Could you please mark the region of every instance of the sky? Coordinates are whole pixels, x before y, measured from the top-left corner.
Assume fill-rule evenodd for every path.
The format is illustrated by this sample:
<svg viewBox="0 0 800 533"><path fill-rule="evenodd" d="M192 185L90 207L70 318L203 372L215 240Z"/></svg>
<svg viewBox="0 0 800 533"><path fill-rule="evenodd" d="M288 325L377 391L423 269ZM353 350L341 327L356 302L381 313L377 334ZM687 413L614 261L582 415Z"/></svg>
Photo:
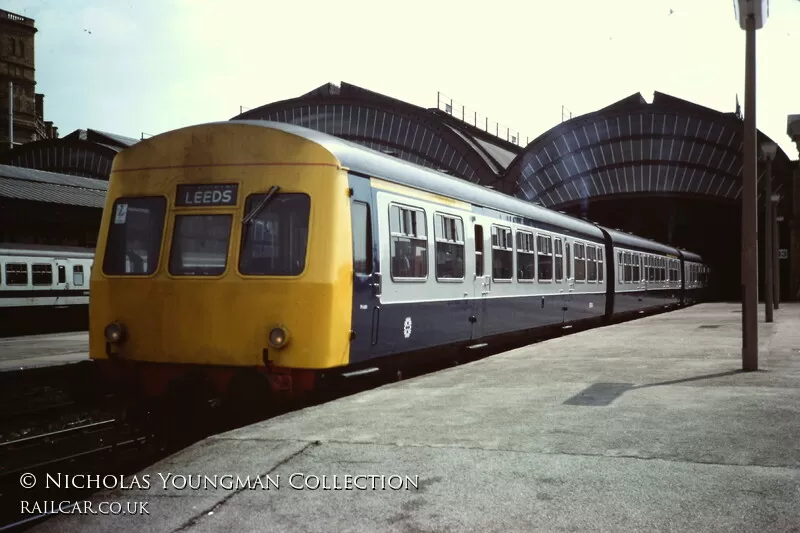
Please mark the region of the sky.
<svg viewBox="0 0 800 533"><path fill-rule="evenodd" d="M733 0L539 0L471 2L460 0L340 1L237 0L0 0L0 8L35 19L38 30L35 43L37 91L45 94L45 120L53 121L62 135L79 128L91 128L137 138L203 122L227 120L246 109L297 96L325 83L344 81L424 107L437 107L437 91L532 140L561 121L563 105L576 116L598 109L639 91L650 102L655 90L725 112L734 112L737 92L744 107L744 34L735 18ZM770 17L757 35L757 127L779 144L791 159L797 159L797 149L786 133L788 114L800 114L800 0L770 0Z"/></svg>

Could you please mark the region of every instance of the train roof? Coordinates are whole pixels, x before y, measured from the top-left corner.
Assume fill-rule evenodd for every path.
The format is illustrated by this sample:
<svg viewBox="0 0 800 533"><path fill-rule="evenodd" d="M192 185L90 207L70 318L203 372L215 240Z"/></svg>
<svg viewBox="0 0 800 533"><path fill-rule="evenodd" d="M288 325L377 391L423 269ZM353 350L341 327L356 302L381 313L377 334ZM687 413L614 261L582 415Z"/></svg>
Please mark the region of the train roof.
<svg viewBox="0 0 800 533"><path fill-rule="evenodd" d="M603 239L603 233L595 224L532 204L473 183L429 169L318 131L291 124L256 120L237 120L224 123L234 122L280 130L306 139L322 146L337 158L343 166L354 172L456 199L476 205L526 217L576 233L599 239Z"/></svg>
<svg viewBox="0 0 800 533"><path fill-rule="evenodd" d="M56 255L60 257L68 256L88 258L94 256L95 250L92 248L73 246L18 243L0 243L0 255L7 255L22 256L26 255L37 256Z"/></svg>
<svg viewBox="0 0 800 533"><path fill-rule="evenodd" d="M608 232L614 245L619 245L625 247L647 252L666 254L670 254L678 257L680 252L677 248L665 245L655 241L620 231L603 227L604 230Z"/></svg>
<svg viewBox="0 0 800 533"><path fill-rule="evenodd" d="M680 252L686 261L691 261L701 263L705 262L704 261L701 256L695 253L685 250L680 249Z"/></svg>

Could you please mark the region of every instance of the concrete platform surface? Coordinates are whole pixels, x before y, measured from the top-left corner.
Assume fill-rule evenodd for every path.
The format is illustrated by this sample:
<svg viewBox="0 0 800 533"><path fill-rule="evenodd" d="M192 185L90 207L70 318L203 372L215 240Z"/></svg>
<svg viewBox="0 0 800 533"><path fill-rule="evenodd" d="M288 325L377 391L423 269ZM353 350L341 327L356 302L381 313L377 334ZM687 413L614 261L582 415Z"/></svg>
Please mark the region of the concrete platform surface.
<svg viewBox="0 0 800 533"><path fill-rule="evenodd" d="M141 486L98 493L92 503L119 502L126 511L136 502L147 502L147 513L127 516L76 515L56 517L33 531L86 532L144 530L157 532L276 531L333 532L665 531L800 532L800 305L782 304L772 325L760 321L761 372L741 373L739 305L708 304L556 339L429 375L373 390L207 439L136 475Z"/></svg>
<svg viewBox="0 0 800 533"><path fill-rule="evenodd" d="M88 360L88 332L76 332L0 338L0 372L45 366L52 366Z"/></svg>

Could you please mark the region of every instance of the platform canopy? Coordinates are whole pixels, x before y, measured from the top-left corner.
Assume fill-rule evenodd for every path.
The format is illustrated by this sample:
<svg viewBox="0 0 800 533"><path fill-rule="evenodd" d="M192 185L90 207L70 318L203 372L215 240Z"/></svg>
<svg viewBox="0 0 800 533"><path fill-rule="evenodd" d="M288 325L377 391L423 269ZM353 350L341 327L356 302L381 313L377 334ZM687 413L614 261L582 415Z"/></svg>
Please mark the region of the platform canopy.
<svg viewBox="0 0 800 533"><path fill-rule="evenodd" d="M742 187L742 144L743 122L738 113L724 113L661 93L656 92L652 103L647 103L641 94L637 93L600 110L564 122L549 130L530 143L506 171L506 179L515 183L512 193L518 197L550 207L566 207L595 198L610 196L659 195L690 195L732 202L740 199ZM791 174L790 160L779 147L773 167L774 194L786 192ZM762 198L765 165L759 162L759 203ZM759 131L759 143L770 139Z"/></svg>
<svg viewBox="0 0 800 533"><path fill-rule="evenodd" d="M0 164L97 179L108 180L114 158L119 151L136 143L137 139L90 129L79 129L61 138L36 141L23 144L7 152L0 157Z"/></svg>
<svg viewBox="0 0 800 533"><path fill-rule="evenodd" d="M513 183L504 182L505 169L521 151L521 147L460 120L440 109L427 109L346 83L335 85L329 83L297 98L276 102L243 112L230 120L268 120L295 124L328 133L423 166L440 170L463 179L509 192Z"/></svg>
<svg viewBox="0 0 800 533"><path fill-rule="evenodd" d="M5 165L0 165L0 205L12 201L19 200L52 204L60 204L103 209L105 202L108 185L108 181L78 176L61 174L44 171Z"/></svg>

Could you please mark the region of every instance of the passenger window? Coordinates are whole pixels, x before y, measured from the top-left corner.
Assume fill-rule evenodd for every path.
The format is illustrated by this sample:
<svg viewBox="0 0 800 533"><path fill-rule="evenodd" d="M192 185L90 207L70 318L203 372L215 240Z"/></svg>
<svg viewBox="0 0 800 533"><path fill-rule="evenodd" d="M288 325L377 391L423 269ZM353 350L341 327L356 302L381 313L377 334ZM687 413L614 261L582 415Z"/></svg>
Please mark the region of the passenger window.
<svg viewBox="0 0 800 533"><path fill-rule="evenodd" d="M625 280L624 275L624 252L619 251L617 256L618 272L618 282L623 284Z"/></svg>
<svg viewBox="0 0 800 533"><path fill-rule="evenodd" d="M513 273L513 247L512 232L510 228L499 227L492 225L492 276L494 280L511 280Z"/></svg>
<svg viewBox="0 0 800 533"><path fill-rule="evenodd" d="M603 253L605 248L601 246L597 248L597 264L598 282L602 283L604 280L604 257Z"/></svg>
<svg viewBox="0 0 800 533"><path fill-rule="evenodd" d="M533 241L533 234L525 231L517 231L516 235L517 239L517 277L519 281L531 281L535 278L536 268L536 258Z"/></svg>
<svg viewBox="0 0 800 533"><path fill-rule="evenodd" d="M7 263L5 266L6 285L12 286L15 285L28 285L28 265L24 263Z"/></svg>
<svg viewBox="0 0 800 533"><path fill-rule="evenodd" d="M53 282L53 278L52 265L46 264L32 264L32 285L37 286L52 286Z"/></svg>
<svg viewBox="0 0 800 533"><path fill-rule="evenodd" d="M475 268L476 276L480 277L484 275L484 246L483 229L481 225L475 225L474 229L475 251Z"/></svg>
<svg viewBox="0 0 800 533"><path fill-rule="evenodd" d="M575 267L575 280L583 283L586 279L585 245L581 243L575 243Z"/></svg>
<svg viewBox="0 0 800 533"><path fill-rule="evenodd" d="M239 271L245 275L272 276L297 276L305 270L309 229L310 207L310 197L302 193L281 193L273 195L267 204L262 205L256 216L242 230L242 242L239 260ZM250 213L266 199L266 194L253 194L248 197L245 204L245 212Z"/></svg>
<svg viewBox="0 0 800 533"><path fill-rule="evenodd" d="M434 232L436 251L436 273L437 279L444 279L463 280L464 276L465 245L464 240L463 222L461 218L436 213L435 217Z"/></svg>
<svg viewBox="0 0 800 533"><path fill-rule="evenodd" d="M84 274L82 265L73 265L73 286L84 286Z"/></svg>
<svg viewBox="0 0 800 533"><path fill-rule="evenodd" d="M372 247L371 230L369 214L369 207L366 203L357 201L352 203L352 212L353 228L352 233L353 245L353 264L354 272L358 274L369 274L372 270Z"/></svg>
<svg viewBox="0 0 800 533"><path fill-rule="evenodd" d="M633 276L633 280L632 278L633 283L640 283L641 279L641 257L638 253L633 255L633 270L632 268Z"/></svg>
<svg viewBox="0 0 800 533"><path fill-rule="evenodd" d="M428 275L428 257L426 217L424 211L412 208L390 205L391 258L391 274L393 279L414 279L419 280L426 279Z"/></svg>
<svg viewBox="0 0 800 533"><path fill-rule="evenodd" d="M62 284L66 283L66 267L63 265L58 265L58 284Z"/></svg>
<svg viewBox="0 0 800 533"><path fill-rule="evenodd" d="M115 201L111 214L102 272L112 275L149 275L154 273L158 263L161 246L166 204L165 197L140 197L136 198L120 198Z"/></svg>
<svg viewBox="0 0 800 533"><path fill-rule="evenodd" d="M587 281L592 282L597 282L597 269L596 254L596 250L595 246L591 245L587 245L586 249L587 257Z"/></svg>
<svg viewBox="0 0 800 533"><path fill-rule="evenodd" d="M549 236L541 235L537 235L537 257L538 281L553 281L553 257L552 238Z"/></svg>
<svg viewBox="0 0 800 533"><path fill-rule="evenodd" d="M559 238L555 238L554 246L555 266L555 278L557 282L561 282L563 279L563 255L562 240Z"/></svg>
<svg viewBox="0 0 800 533"><path fill-rule="evenodd" d="M625 252L623 255L625 265L624 268L624 282L629 284L632 280L632 260L630 252Z"/></svg>

